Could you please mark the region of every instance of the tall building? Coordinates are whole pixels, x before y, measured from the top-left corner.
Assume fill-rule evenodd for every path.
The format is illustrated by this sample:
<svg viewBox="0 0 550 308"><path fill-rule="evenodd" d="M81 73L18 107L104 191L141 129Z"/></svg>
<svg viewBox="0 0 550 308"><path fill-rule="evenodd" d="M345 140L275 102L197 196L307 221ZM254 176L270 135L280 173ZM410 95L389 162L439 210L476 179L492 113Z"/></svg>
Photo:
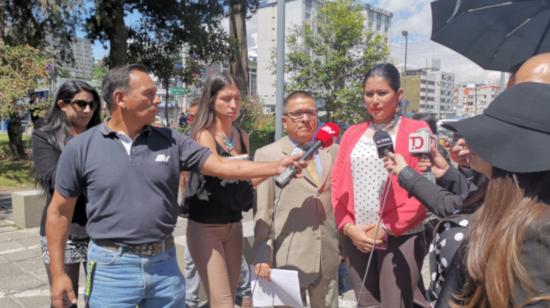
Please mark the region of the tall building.
<svg viewBox="0 0 550 308"><path fill-rule="evenodd" d="M276 0L267 0L261 2L257 12L257 93L264 106L264 111L269 113L275 111L276 97L275 99L276 89L275 55L277 40L277 11ZM306 21L314 20L320 2L313 0L286 0L285 11L285 37L291 34L296 27L302 27ZM364 12L365 16L365 28L375 34L380 34L388 42L389 29L391 24L392 13L375 7L366 3ZM285 45L285 53L288 49ZM287 80L288 74L284 79Z"/></svg>
<svg viewBox="0 0 550 308"><path fill-rule="evenodd" d="M74 62L68 62L63 64L61 69L62 75L61 77L72 79L80 79L88 81L92 79L93 65L93 60L92 45L90 41L86 39L82 38L74 38L74 40L70 45L73 55Z"/></svg>
<svg viewBox="0 0 550 308"><path fill-rule="evenodd" d="M56 62L52 67L54 68L54 74L52 79L46 87L42 89L37 89L38 92L45 92L46 96L54 93L57 88L67 80L76 79L83 80L93 84L99 89L98 85L92 82L93 64L92 44L89 40L81 38L73 38L73 40L70 44L71 52L72 50L73 61ZM50 54L58 56L55 58L61 58L60 49L66 47L59 47L61 43L59 42L58 38L48 35L46 39L47 44L46 49Z"/></svg>
<svg viewBox="0 0 550 308"><path fill-rule="evenodd" d="M365 4L365 13L366 17L365 22L365 29L372 33L381 35L384 39L385 43L388 44L389 40L389 31L391 24L391 20L394 15L390 12L373 6L369 4Z"/></svg>
<svg viewBox="0 0 550 308"><path fill-rule="evenodd" d="M471 116L481 114L486 109L490 102L494 100L501 91L501 87L499 85L489 84L461 84L455 90L453 96L453 100L457 107L457 114L463 116Z"/></svg>
<svg viewBox="0 0 550 308"><path fill-rule="evenodd" d="M418 112L430 114L440 119L456 115L456 111L453 104L453 94L455 79L454 74L442 71L440 68L440 61L432 61L432 66L420 69L408 70L404 74L402 83L405 87L405 97L409 102L408 111L413 113Z"/></svg>

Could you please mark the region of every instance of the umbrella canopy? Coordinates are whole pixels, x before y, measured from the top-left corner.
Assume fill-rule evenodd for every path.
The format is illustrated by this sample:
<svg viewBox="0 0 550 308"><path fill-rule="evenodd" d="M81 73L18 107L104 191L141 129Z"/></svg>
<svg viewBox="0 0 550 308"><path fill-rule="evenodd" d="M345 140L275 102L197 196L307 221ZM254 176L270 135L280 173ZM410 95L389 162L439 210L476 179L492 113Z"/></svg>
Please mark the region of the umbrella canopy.
<svg viewBox="0 0 550 308"><path fill-rule="evenodd" d="M431 3L432 13L432 32L431 39L458 52L476 63L485 69L511 72L514 67L536 54L550 51L550 0L439 0Z"/></svg>

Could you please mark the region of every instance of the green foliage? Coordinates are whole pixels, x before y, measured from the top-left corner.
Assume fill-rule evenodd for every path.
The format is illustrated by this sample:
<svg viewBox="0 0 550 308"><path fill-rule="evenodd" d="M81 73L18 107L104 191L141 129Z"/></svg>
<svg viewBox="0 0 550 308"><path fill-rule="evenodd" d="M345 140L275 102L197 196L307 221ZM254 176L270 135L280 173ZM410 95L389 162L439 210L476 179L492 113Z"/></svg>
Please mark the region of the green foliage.
<svg viewBox="0 0 550 308"><path fill-rule="evenodd" d="M274 138L275 130L273 120L265 126L255 130L249 135L250 147L251 159L257 149L262 147L273 142L274 142Z"/></svg>
<svg viewBox="0 0 550 308"><path fill-rule="evenodd" d="M0 38L6 45L13 46L29 45L35 48L42 50L49 48L55 55L55 59L57 63L70 63L74 61L72 53L72 49L67 47L74 36L75 30L81 13L79 9L83 0L2 0L0 3Z"/></svg>
<svg viewBox="0 0 550 308"><path fill-rule="evenodd" d="M107 66L106 65L104 60L99 60L101 61L98 61L93 64L92 79L101 81L107 74L109 70Z"/></svg>
<svg viewBox="0 0 550 308"><path fill-rule="evenodd" d="M42 52L27 45L7 46L0 38L0 116L5 117L8 113L16 111L16 104L17 100L28 96L28 93L36 88L40 80L46 78L48 74L46 69L49 58Z"/></svg>
<svg viewBox="0 0 550 308"><path fill-rule="evenodd" d="M269 115L263 114L262 106L257 97L247 97L242 99L241 106L241 115L239 119L239 127L246 131L250 133L256 130L261 130L272 126L273 118Z"/></svg>
<svg viewBox="0 0 550 308"><path fill-rule="evenodd" d="M224 10L221 2L209 0L183 1L172 0L95 0L95 6L91 9L90 16L86 20L86 28L90 39L110 43L110 54L107 60L107 66L112 67L126 63L130 60L146 57L145 51L139 56L135 56L141 46L159 47L161 49L156 54L161 53L165 55L159 62L166 60L166 51L177 52L185 43L193 59L212 60L226 54L226 36L220 24ZM133 26L125 25L124 16L136 12L140 13L140 24ZM159 45L170 42L168 45ZM134 55L128 58L129 53Z"/></svg>
<svg viewBox="0 0 550 308"><path fill-rule="evenodd" d="M325 2L319 7L316 18L302 27L295 29L288 39L289 50L285 69L291 77L286 91L305 90L312 92L315 98L320 101L327 113L327 121L337 120L355 123L364 119L366 113L362 101L362 80L368 69L378 62L385 60L388 55L388 49L382 37L365 31L364 26L364 17L361 6L352 0L337 0Z"/></svg>
<svg viewBox="0 0 550 308"><path fill-rule="evenodd" d="M18 161L14 161L0 160L0 188L6 189L7 188L28 188L36 186L31 171L31 161L25 160Z"/></svg>

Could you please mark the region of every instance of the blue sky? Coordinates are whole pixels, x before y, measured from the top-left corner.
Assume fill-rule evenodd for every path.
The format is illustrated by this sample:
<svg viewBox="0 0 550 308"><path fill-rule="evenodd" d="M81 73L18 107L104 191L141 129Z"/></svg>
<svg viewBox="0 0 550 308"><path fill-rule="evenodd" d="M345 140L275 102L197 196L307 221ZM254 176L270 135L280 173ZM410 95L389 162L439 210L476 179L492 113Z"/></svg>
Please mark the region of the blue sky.
<svg viewBox="0 0 550 308"><path fill-rule="evenodd" d="M497 80L501 77L499 72L485 71L474 63L457 53L430 40L431 28L431 17L430 0L363 0L363 2L372 4L393 13L392 24L390 28L390 39L391 61L398 66L402 66L404 61L404 38L401 33L403 29L408 31L407 68L420 68L431 62L431 58L441 60L442 70L454 73L457 82L477 82L489 80ZM248 42L253 54L255 53L256 37L256 18L254 17L247 22ZM102 44L96 41L93 46L94 59L102 58L108 54L108 50L103 48ZM130 25L139 18L139 14L131 14L125 18ZM228 30L228 24L225 20L222 24ZM79 36L83 36L82 32Z"/></svg>

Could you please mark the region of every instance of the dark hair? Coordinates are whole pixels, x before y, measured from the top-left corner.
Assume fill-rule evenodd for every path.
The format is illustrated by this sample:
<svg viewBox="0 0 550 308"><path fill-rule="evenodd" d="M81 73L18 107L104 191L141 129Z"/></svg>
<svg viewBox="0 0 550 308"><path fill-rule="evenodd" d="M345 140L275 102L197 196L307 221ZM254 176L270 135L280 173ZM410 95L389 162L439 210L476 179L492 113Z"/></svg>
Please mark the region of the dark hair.
<svg viewBox="0 0 550 308"><path fill-rule="evenodd" d="M46 117L43 126L37 130L45 133L47 142L54 148L62 151L71 133L71 129L72 125L67 118L65 113L58 104L59 100L70 101L80 92L85 91L91 94L94 102L97 107L93 110L92 116L87 126L87 130L101 122L100 115L101 108L99 95L95 89L87 83L79 80L70 80L63 83L58 89L50 109ZM44 178L36 176L36 172L33 166L33 171L36 181L46 190L50 190L52 185L51 178Z"/></svg>
<svg viewBox="0 0 550 308"><path fill-rule="evenodd" d="M150 70L145 66L141 64L127 64L129 65L118 66L110 70L108 74L105 77L102 83L102 98L105 102L109 112L112 112L114 107L113 95L114 91L118 89L127 90L129 86L129 76L132 71L139 71L148 74L150 73Z"/></svg>
<svg viewBox="0 0 550 308"><path fill-rule="evenodd" d="M66 102L71 100L79 93L83 91L89 92L93 97L94 102L97 106L94 110L91 118L87 126L87 130L101 122L100 115L101 109L99 96L96 90L86 82L78 80L70 80L63 83L58 89L52 105L45 119L44 125L39 130L48 134L47 141L56 148L62 150L70 133L70 129L72 125L67 118L65 113L57 103L61 100Z"/></svg>
<svg viewBox="0 0 550 308"><path fill-rule="evenodd" d="M283 110L286 110L287 106L290 101L290 100L298 98L309 98L313 100L315 102L313 95L310 92L301 90L296 90L298 91L294 91L287 95L288 96L284 99L283 106Z"/></svg>
<svg viewBox="0 0 550 308"><path fill-rule="evenodd" d="M368 71L365 76L363 82L363 86L370 77L380 77L388 81L391 88L396 92L400 89L400 75L398 70L393 64L389 63L380 63L382 64L377 64Z"/></svg>
<svg viewBox="0 0 550 308"><path fill-rule="evenodd" d="M413 113L412 119L426 122L432 131L432 133L437 134L437 123L435 118L431 114L425 113L415 113L414 115Z"/></svg>
<svg viewBox="0 0 550 308"><path fill-rule="evenodd" d="M195 119L192 124L191 131L191 136L196 139L198 133L205 129L211 129L215 123L216 115L214 106L217 95L223 88L229 85L239 86L233 76L226 72L219 72L209 77L204 88L200 99L199 108Z"/></svg>

